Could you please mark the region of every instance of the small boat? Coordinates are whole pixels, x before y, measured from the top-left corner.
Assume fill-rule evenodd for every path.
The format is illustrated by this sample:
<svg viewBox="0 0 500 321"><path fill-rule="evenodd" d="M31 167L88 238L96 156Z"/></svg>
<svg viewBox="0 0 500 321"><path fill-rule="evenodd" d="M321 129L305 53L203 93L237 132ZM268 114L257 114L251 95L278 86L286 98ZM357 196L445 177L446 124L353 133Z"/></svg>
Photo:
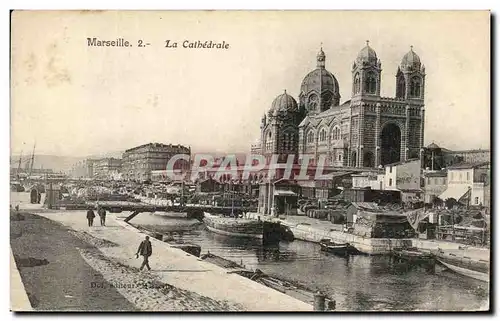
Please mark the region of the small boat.
<svg viewBox="0 0 500 321"><path fill-rule="evenodd" d="M469 259L471 258L448 255L447 256L442 253L439 253L435 260L445 267L456 273L485 282L490 282L490 276L489 272L490 268L489 262L481 260L477 261Z"/></svg>
<svg viewBox="0 0 500 321"><path fill-rule="evenodd" d="M334 242L329 239L322 239L320 242L321 250L330 253L338 255L346 256L349 254L350 250L350 244L348 243L336 243Z"/></svg>
<svg viewBox="0 0 500 321"><path fill-rule="evenodd" d="M420 251L416 248L410 248L406 249L402 248L395 248L393 251L393 256L402 259L413 262L425 262L432 261L434 260L434 256L430 253Z"/></svg>

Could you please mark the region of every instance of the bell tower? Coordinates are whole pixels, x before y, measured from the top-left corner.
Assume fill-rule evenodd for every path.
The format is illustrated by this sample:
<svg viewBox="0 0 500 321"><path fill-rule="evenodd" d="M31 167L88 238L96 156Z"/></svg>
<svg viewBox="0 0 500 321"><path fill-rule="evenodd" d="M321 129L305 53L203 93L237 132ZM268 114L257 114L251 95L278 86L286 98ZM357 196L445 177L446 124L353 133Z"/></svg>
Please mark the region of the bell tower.
<svg viewBox="0 0 500 321"><path fill-rule="evenodd" d="M413 46L411 46L409 52L405 54L397 71L396 76L396 98L408 100L424 100L425 92L425 66L421 63L420 58L413 50Z"/></svg>
<svg viewBox="0 0 500 321"><path fill-rule="evenodd" d="M366 45L359 53L352 67L353 86L352 91L352 97L368 95L373 96L380 96L381 78L381 62L377 57L376 52L369 46L369 42L367 39Z"/></svg>

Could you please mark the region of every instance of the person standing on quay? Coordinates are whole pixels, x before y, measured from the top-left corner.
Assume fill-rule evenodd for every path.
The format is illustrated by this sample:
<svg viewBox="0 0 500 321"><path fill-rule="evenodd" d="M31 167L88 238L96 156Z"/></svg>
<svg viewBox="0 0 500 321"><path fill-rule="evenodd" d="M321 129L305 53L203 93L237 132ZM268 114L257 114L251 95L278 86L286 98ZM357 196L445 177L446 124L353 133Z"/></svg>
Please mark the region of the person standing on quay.
<svg viewBox="0 0 500 321"><path fill-rule="evenodd" d="M106 220L106 211L105 209L101 207L98 211L99 217L100 215L100 220L101 226L106 226L105 222Z"/></svg>
<svg viewBox="0 0 500 321"><path fill-rule="evenodd" d="M137 259L141 254L143 257L143 261L139 270L141 270L145 267L147 267L149 271L151 269L149 265L149 257L151 256L152 252L152 245L150 241L149 240L149 236L146 236L144 241L141 242L137 251L136 255Z"/></svg>
<svg viewBox="0 0 500 321"><path fill-rule="evenodd" d="M88 221L88 225L89 227L93 226L93 221L95 217L94 210L93 212L92 208L89 208L88 212L87 210L87 214L86 216Z"/></svg>

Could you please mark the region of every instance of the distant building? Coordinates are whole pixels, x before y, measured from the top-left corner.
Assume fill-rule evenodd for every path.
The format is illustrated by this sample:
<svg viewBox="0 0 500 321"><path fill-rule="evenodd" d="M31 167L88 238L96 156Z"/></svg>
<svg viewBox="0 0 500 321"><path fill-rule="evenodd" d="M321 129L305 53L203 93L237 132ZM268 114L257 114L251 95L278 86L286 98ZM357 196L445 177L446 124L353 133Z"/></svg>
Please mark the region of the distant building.
<svg viewBox="0 0 500 321"><path fill-rule="evenodd" d="M385 165L383 173L376 171L369 171L356 174L352 174L352 188L347 191L346 196L350 201L366 202L375 199L384 199L384 202L390 202L391 198L394 203L422 200L421 179L421 163L420 159L411 159L411 160ZM379 193L383 191L387 193Z"/></svg>
<svg viewBox="0 0 500 321"><path fill-rule="evenodd" d="M480 162L478 163L464 163L448 167L447 178L447 188L439 197L444 201L449 198L453 198L465 205L486 206L490 206L490 201L489 197L490 193L490 162Z"/></svg>
<svg viewBox="0 0 500 321"><path fill-rule="evenodd" d="M368 188L367 187L373 190L384 190L384 179L385 175L377 172L365 172L361 173L352 175L352 189Z"/></svg>
<svg viewBox="0 0 500 321"><path fill-rule="evenodd" d="M168 162L174 155L181 154L186 154L190 156L191 152L190 148L181 145L177 145L157 143L149 143L144 145L138 146L127 150L123 153L122 162L122 168L123 178L129 180L145 181L151 179L151 171L166 170ZM184 169L188 170L190 166L190 161L178 160L175 164L174 169Z"/></svg>
<svg viewBox="0 0 500 321"><path fill-rule="evenodd" d="M272 183L268 182L262 182L259 189L258 210L258 214L279 215L283 214L288 215L296 215L298 207L297 203L300 187L296 181L282 179L284 180L279 180Z"/></svg>
<svg viewBox="0 0 500 321"><path fill-rule="evenodd" d="M439 171L424 171L423 178L424 202L429 204L433 203L434 199L438 197L447 189L447 177L448 175L446 170Z"/></svg>
<svg viewBox="0 0 500 321"><path fill-rule="evenodd" d="M92 177L96 178L105 179L109 179L116 178L121 171L122 165L122 160L115 158L103 158L101 159L97 159L92 161L93 173Z"/></svg>
<svg viewBox="0 0 500 321"><path fill-rule="evenodd" d="M43 175L50 174L54 173L52 169L34 168L31 171L31 175L34 176L38 176ZM18 168L11 167L10 170L10 175L12 176L16 176L18 175L27 177L30 171L31 170L27 170L20 168L18 171Z"/></svg>
<svg viewBox="0 0 500 321"><path fill-rule="evenodd" d="M461 162L469 163L490 162L491 160L491 154L490 150L474 149L473 150L453 151L446 151L445 153L448 158L452 158L456 157L461 159L463 161Z"/></svg>
<svg viewBox="0 0 500 321"><path fill-rule="evenodd" d="M477 149L457 151L450 150L439 146L434 143L432 143L424 148L424 152L423 167L432 170L440 170L447 167L462 163L470 163L489 162L491 159L491 154L490 150Z"/></svg>
<svg viewBox="0 0 500 321"><path fill-rule="evenodd" d="M197 182L196 189L197 192L206 193L220 192L222 189L221 183L217 181L212 178L208 178L208 179L201 180Z"/></svg>
<svg viewBox="0 0 500 321"><path fill-rule="evenodd" d="M390 190L399 191L401 194L401 201L404 203L411 201L418 201L422 199L421 179L421 163L420 159L407 160L408 161L389 164L385 166L384 187L385 190Z"/></svg>
<svg viewBox="0 0 500 321"><path fill-rule="evenodd" d="M87 159L86 162L86 175L84 176L91 178L94 176L94 164L95 160L93 159Z"/></svg>
<svg viewBox="0 0 500 321"><path fill-rule="evenodd" d="M259 155L263 152L262 151L260 140L255 143L251 145L251 155Z"/></svg>

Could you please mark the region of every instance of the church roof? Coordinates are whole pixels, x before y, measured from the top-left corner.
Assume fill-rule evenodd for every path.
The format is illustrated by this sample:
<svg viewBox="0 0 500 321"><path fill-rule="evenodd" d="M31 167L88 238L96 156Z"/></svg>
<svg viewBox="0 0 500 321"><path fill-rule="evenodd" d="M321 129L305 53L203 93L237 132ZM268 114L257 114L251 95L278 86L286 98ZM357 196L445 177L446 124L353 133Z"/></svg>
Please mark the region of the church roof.
<svg viewBox="0 0 500 321"><path fill-rule="evenodd" d="M366 62L372 64L376 64L378 60L376 53L374 49L370 47L368 42L367 40L367 45L359 52L356 60L361 63Z"/></svg>
<svg viewBox="0 0 500 321"><path fill-rule="evenodd" d="M420 69L421 65L420 57L413 51L413 46L412 46L409 52L405 54L401 62L401 66L402 68L409 67L416 69Z"/></svg>
<svg viewBox="0 0 500 321"><path fill-rule="evenodd" d="M339 85L337 80L332 73L327 70L323 68L317 68L306 75L302 82L301 87L301 94L307 95L313 90L318 93L322 92L329 91L335 94L339 94Z"/></svg>
<svg viewBox="0 0 500 321"><path fill-rule="evenodd" d="M311 125L316 126L318 122L316 119L309 116L306 116L299 125L299 127L304 127L308 125L309 124L313 124Z"/></svg>
<svg viewBox="0 0 500 321"><path fill-rule="evenodd" d="M270 116L280 112L297 111L298 109L296 100L290 95L286 93L286 89L285 92L275 98L269 111Z"/></svg>
<svg viewBox="0 0 500 321"><path fill-rule="evenodd" d="M316 118L319 120L318 125L324 125L329 126L331 123L335 118L334 116L326 115L320 118Z"/></svg>
<svg viewBox="0 0 500 321"><path fill-rule="evenodd" d="M331 116L335 115L337 117L338 114L342 113L343 109L344 111L346 107L350 107L350 100L347 101L342 104L342 105L331 108L324 111L313 116L317 119L320 119L324 117Z"/></svg>

